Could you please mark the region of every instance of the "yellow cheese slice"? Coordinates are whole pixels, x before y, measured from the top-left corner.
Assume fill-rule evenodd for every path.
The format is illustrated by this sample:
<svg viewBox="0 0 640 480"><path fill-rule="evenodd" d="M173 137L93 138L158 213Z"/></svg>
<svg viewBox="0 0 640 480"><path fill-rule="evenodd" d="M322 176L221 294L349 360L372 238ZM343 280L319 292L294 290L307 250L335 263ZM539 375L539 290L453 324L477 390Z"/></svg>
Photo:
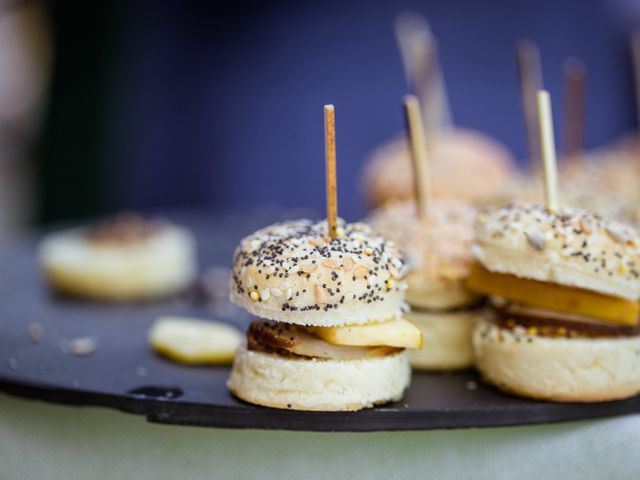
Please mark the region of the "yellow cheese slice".
<svg viewBox="0 0 640 480"><path fill-rule="evenodd" d="M172 317L161 317L155 321L148 335L148 339L153 349L159 354L177 362L191 365L214 364L226 364L232 361L236 350L242 340L242 334L232 326L219 322L198 320L190 318Z"/></svg>
<svg viewBox="0 0 640 480"><path fill-rule="evenodd" d="M307 327L311 332L326 342L337 345L362 346L387 346L401 348L421 348L422 344L422 332L414 325L410 322L404 319L395 320L385 321L387 322L361 325L352 325L336 327Z"/></svg>
<svg viewBox="0 0 640 480"><path fill-rule="evenodd" d="M471 290L488 295L499 296L531 306L593 318L609 324L632 326L637 323L640 310L639 303L587 290L527 279L519 278L513 275L491 272L479 265L475 265L472 270L467 280L467 287Z"/></svg>

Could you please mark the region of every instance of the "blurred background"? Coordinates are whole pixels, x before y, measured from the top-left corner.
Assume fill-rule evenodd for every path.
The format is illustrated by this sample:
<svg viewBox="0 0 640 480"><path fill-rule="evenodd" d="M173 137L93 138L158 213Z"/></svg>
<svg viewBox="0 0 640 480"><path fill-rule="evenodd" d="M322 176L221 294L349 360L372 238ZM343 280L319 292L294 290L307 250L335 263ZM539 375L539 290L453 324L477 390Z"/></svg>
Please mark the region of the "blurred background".
<svg viewBox="0 0 640 480"><path fill-rule="evenodd" d="M504 143L520 161L527 157L527 142L519 93L514 47L521 38L533 39L540 48L545 84L552 96L558 137L562 137L563 61L572 56L582 59L588 69L586 147L591 148L611 142L636 128L629 34L640 21L640 1L625 0L429 1L394 1L254 2L203 2L183 0L88 2L44 2L33 0L0 0L0 239L48 222L79 219L127 208L150 210L179 207L199 207L243 211L267 204L324 210L323 104L335 103L336 111L340 215L352 220L363 215L365 204L357 185L365 158L374 147L405 128L400 103L408 88L393 30L393 18L407 8L425 14L438 41L439 57L455 124L483 131Z"/></svg>

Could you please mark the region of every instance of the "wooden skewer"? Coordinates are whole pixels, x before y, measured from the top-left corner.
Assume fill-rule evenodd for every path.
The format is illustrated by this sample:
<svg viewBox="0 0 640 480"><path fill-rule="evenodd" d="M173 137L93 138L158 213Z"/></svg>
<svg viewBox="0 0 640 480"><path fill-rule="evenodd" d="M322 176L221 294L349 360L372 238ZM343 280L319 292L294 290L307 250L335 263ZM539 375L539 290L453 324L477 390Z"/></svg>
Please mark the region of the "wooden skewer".
<svg viewBox="0 0 640 480"><path fill-rule="evenodd" d="M451 127L451 115L446 90L439 65L437 50L437 43L425 18L414 12L404 12L397 16L394 25L396 36L402 59L406 77L410 90L417 95L422 106L423 122L428 134Z"/></svg>
<svg viewBox="0 0 640 480"><path fill-rule="evenodd" d="M568 58L563 65L563 73L565 84L565 121L563 151L565 155L577 154L584 151L586 115L586 69L584 63L580 60L576 58Z"/></svg>
<svg viewBox="0 0 640 480"><path fill-rule="evenodd" d="M544 172L545 186L545 196L547 209L553 212L559 208L558 193L556 156L553 123L549 92L545 90L540 90L537 95L537 103L538 125L540 133L540 149L542 156Z"/></svg>
<svg viewBox="0 0 640 480"><path fill-rule="evenodd" d="M521 40L517 47L517 59L518 73L520 85L522 106L523 110L529 150L530 165L537 166L540 155L539 144L539 134L537 124L536 101L536 94L542 87L542 73L539 50L536 44L529 40Z"/></svg>
<svg viewBox="0 0 640 480"><path fill-rule="evenodd" d="M418 98L413 95L409 95L404 98L404 110L412 155L416 193L416 201L420 217L425 221L428 217L430 198L430 183L428 171L428 161L426 147L426 143L420 105Z"/></svg>
<svg viewBox="0 0 640 480"><path fill-rule="evenodd" d="M637 127L640 134L640 30L635 30L631 35L630 41L631 45L632 60L632 64L634 76L634 86L636 105L636 114L638 126Z"/></svg>
<svg viewBox="0 0 640 480"><path fill-rule="evenodd" d="M415 63L416 55L415 51L416 47L415 36L415 32L423 28L422 22L420 16L412 12L402 12L395 17L394 24L394 31L396 38L397 45L399 50L407 84L411 86L414 80Z"/></svg>
<svg viewBox="0 0 640 480"><path fill-rule="evenodd" d="M335 114L333 105L324 105L325 134L325 147L326 169L326 191L328 232L331 239L336 238L338 234L337 229L337 185L336 162L335 129Z"/></svg>

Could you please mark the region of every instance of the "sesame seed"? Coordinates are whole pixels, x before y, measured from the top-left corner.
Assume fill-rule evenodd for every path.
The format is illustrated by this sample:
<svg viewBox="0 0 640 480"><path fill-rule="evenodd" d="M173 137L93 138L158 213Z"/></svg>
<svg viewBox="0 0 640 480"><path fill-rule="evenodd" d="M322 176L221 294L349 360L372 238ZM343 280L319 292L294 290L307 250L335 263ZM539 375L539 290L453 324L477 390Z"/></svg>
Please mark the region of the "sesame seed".
<svg viewBox="0 0 640 480"><path fill-rule="evenodd" d="M311 263L306 263L308 264L304 264L301 268L302 271L306 273L312 273L318 268L317 264Z"/></svg>
<svg viewBox="0 0 640 480"><path fill-rule="evenodd" d="M331 259L328 259L324 261L323 260L322 264L324 267L334 270L332 269L336 269L340 268L340 265L335 260Z"/></svg>
<svg viewBox="0 0 640 480"><path fill-rule="evenodd" d="M346 272L348 272L354 267L355 263L352 257L347 257L343 260L342 265L342 269Z"/></svg>
<svg viewBox="0 0 640 480"><path fill-rule="evenodd" d="M366 267L362 266L358 266L354 271L354 276L353 274L354 279L357 278L362 278L368 275L368 270Z"/></svg>

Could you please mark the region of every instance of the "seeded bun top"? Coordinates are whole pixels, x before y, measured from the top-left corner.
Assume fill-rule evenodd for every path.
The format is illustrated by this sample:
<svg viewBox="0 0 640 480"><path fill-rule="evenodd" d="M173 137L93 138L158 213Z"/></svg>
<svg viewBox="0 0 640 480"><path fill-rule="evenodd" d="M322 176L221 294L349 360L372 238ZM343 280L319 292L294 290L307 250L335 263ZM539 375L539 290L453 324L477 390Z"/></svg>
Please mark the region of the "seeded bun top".
<svg viewBox="0 0 640 480"><path fill-rule="evenodd" d="M488 137L470 130L452 129L439 134L428 142L431 173L433 178L432 187L434 197L459 201L466 201L476 204L485 205L501 195L505 182L513 172L513 160L511 155L502 145ZM409 199L415 197L415 188L408 144L404 135L384 145L373 152L363 173L363 188L368 199L374 205L381 205L388 201Z"/></svg>
<svg viewBox="0 0 640 480"><path fill-rule="evenodd" d="M535 204L514 204L479 215L476 224L476 243L473 248L474 256L490 271L513 274L520 277L591 290L636 301L640 298L640 238L636 230L631 227L617 222L607 221L586 211L564 207L553 214L543 206Z"/></svg>
<svg viewBox="0 0 640 480"><path fill-rule="evenodd" d="M431 202L428 221L420 218L414 201L392 203L380 208L373 213L368 221L377 232L394 241L404 254L409 270L407 277L407 302L414 307L436 309L447 309L461 307L475 302L478 297L467 290L464 283L474 259L470 250L475 237L474 226L477 210L466 204L444 201Z"/></svg>
<svg viewBox="0 0 640 480"><path fill-rule="evenodd" d="M402 281L405 269L402 258L393 243L374 233L368 225L362 223L346 224L340 219L337 239L328 238L326 221L315 223L305 220L297 220L265 227L243 239L235 251L230 289L230 300L261 318L303 325L330 326L366 323L385 320L400 316L406 286Z"/></svg>

